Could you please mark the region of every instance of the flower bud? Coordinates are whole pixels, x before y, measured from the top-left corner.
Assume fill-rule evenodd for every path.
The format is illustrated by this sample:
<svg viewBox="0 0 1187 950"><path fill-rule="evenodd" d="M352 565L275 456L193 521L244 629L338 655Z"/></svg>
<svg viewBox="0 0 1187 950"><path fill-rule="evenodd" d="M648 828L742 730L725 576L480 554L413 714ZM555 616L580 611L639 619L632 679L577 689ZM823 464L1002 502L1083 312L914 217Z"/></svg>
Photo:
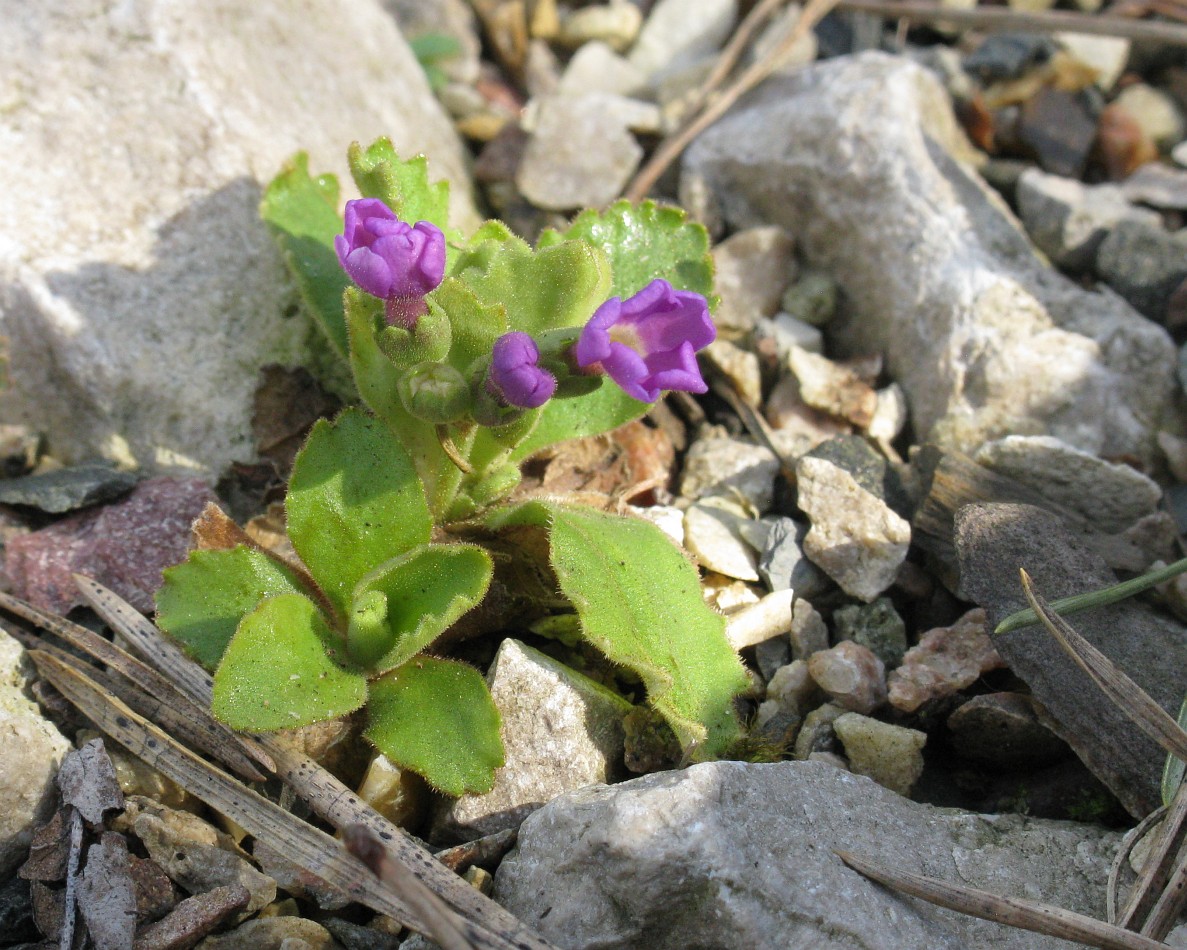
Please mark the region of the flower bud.
<svg viewBox="0 0 1187 950"><path fill-rule="evenodd" d="M442 283L446 256L444 235L437 227L423 220L412 226L402 221L379 199L367 198L346 202L344 233L335 237L334 244L341 265L354 282L365 292L388 302L386 311L389 324L411 329L425 310L423 297Z"/></svg>
<svg viewBox="0 0 1187 950"><path fill-rule="evenodd" d="M538 365L540 354L536 343L528 333L514 331L503 335L496 340L493 347L491 365L486 384L491 395L508 405L528 409L538 408L551 398L556 389L557 381L554 375Z"/></svg>
<svg viewBox="0 0 1187 950"><path fill-rule="evenodd" d="M469 386L461 373L447 363L425 362L411 367L399 380L398 391L405 409L415 417L435 425L441 425L459 420L469 412L471 400Z"/></svg>
<svg viewBox="0 0 1187 950"><path fill-rule="evenodd" d="M606 374L629 395L644 402L654 402L663 390L703 393L707 390L694 354L713 341L717 335L705 298L697 293L675 290L664 280L656 279L626 301L614 296L600 306L582 330L573 351L578 366L588 372Z"/></svg>

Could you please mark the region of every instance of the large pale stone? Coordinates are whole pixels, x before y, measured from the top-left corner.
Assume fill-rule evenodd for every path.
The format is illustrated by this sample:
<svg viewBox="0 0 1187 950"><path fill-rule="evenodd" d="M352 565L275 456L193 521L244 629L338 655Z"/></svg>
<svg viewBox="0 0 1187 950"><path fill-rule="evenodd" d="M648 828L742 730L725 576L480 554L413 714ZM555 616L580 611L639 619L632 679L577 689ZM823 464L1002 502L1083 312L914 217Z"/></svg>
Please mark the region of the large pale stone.
<svg viewBox="0 0 1187 950"><path fill-rule="evenodd" d="M596 786L568 794L530 816L521 828L517 848L503 862L496 877L495 898L552 943L570 950L633 946L657 950L713 948L850 950L857 947L891 950L994 948L998 950L1058 950L1068 943L949 911L895 893L847 869L833 851L847 850L881 864L969 886L1041 901L1103 918L1108 868L1121 834L1092 826L1007 815L979 815L914 803L866 779L816 761L763 764L715 761L678 772L653 774L613 787Z"/></svg>
<svg viewBox="0 0 1187 950"><path fill-rule="evenodd" d="M47 818L54 803L53 781L62 758L71 748L69 741L60 734L55 726L42 716L37 706L26 695L28 666L23 663L24 651L17 641L0 630L0 747L3 751L0 755L0 878L4 878L25 860L35 824Z"/></svg>
<svg viewBox="0 0 1187 950"><path fill-rule="evenodd" d="M777 75L696 141L687 153L684 172L688 190L716 195L722 216L735 228L774 223L789 230L808 263L827 272L841 286L847 307L831 328L834 343L849 353L884 351L889 372L907 394L914 428L921 437L967 450L1006 434L1049 434L1102 457L1134 455L1148 462L1154 455L1154 422L1168 406L1173 388L1174 349L1167 334L1112 295L1085 291L1041 263L1001 200L958 158L970 155L939 82L920 67L878 52L824 62L793 75Z"/></svg>
<svg viewBox="0 0 1187 950"><path fill-rule="evenodd" d="M459 224L474 223L461 144L429 91L423 72L389 16L375 0L346 4L309 0L295 5L274 0L163 0L99 5L83 0L42 4L0 0L0 104L0 176L5 182L5 215L0 227L0 331L7 338L10 385L1 398L0 414L47 430L52 451L67 461L99 456L158 469L188 468L212 478L232 460L252 461L251 398L262 363L311 363L326 346L298 312L296 294L257 211L262 188L300 148L310 152L310 170L336 172L351 196L344 151L351 142L390 135L401 154L429 153L432 175L454 181Z"/></svg>

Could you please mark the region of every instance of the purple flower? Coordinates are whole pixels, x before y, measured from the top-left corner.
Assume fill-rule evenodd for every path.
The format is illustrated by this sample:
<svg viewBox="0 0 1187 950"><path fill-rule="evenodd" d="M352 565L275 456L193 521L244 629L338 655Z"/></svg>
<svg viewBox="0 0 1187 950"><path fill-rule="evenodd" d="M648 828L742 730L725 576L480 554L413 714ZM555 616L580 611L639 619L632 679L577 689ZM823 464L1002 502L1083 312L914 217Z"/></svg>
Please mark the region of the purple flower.
<svg viewBox="0 0 1187 950"><path fill-rule="evenodd" d="M445 265L445 242L443 233L429 222L421 221L413 225L400 221L387 205L379 199L367 198L346 202L344 233L335 237L334 244L340 263L352 280L365 292L382 299L422 298L442 282Z"/></svg>
<svg viewBox="0 0 1187 950"><path fill-rule="evenodd" d="M702 393L707 390L694 354L716 339L716 331L703 296L694 292L675 290L665 280L656 279L626 301L613 297L599 307L582 331L573 351L578 367L593 372L603 371L629 395L644 402L654 402L663 390L673 390Z"/></svg>
<svg viewBox="0 0 1187 950"><path fill-rule="evenodd" d="M494 344L490 371L486 381L488 392L498 400L507 405L527 409L539 408L551 398L557 388L557 381L553 374L538 366L539 350L536 343L531 336L524 332L514 331L502 335Z"/></svg>

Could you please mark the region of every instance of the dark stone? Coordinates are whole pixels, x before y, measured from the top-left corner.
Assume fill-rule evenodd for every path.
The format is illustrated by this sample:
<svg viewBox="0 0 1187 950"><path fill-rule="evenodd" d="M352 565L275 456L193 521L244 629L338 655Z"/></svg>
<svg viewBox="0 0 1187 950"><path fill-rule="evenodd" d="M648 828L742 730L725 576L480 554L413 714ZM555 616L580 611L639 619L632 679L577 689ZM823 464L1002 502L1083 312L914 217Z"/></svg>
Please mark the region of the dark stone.
<svg viewBox="0 0 1187 950"><path fill-rule="evenodd" d="M1046 86L1025 103L1021 110L1015 132L1019 141L1034 153L1045 171L1077 179L1081 177L1097 135L1097 122L1082 99L1076 94Z"/></svg>
<svg viewBox="0 0 1187 950"><path fill-rule="evenodd" d="M1034 66L1046 62L1057 48L1050 38L1033 34L1018 34L1002 33L989 35L974 51L964 57L962 65L965 71L985 83L1018 77Z"/></svg>
<svg viewBox="0 0 1187 950"><path fill-rule="evenodd" d="M1137 310L1152 320L1164 322L1167 316L1168 301L1187 277L1187 232L1170 233L1156 225L1134 220L1122 220L1110 231L1098 249L1095 268L1098 275Z"/></svg>
<svg viewBox="0 0 1187 950"><path fill-rule="evenodd" d="M847 471L861 487L883 501L897 513L905 517L909 517L910 501L898 473L890 466L885 457L878 452L862 437L855 435L834 436L806 453L806 457L823 459Z"/></svg>
<svg viewBox="0 0 1187 950"><path fill-rule="evenodd" d="M772 592L793 589L798 596L809 599L827 590L832 583L825 573L804 555L802 544L810 525L805 522L797 522L789 518L782 518L772 524L768 532L765 546L759 560L758 571Z"/></svg>
<svg viewBox="0 0 1187 950"><path fill-rule="evenodd" d="M402 943L401 938L396 935L384 933L376 929L333 917L328 917L318 920L345 950L395 950Z"/></svg>
<svg viewBox="0 0 1187 950"><path fill-rule="evenodd" d="M888 597L880 597L871 603L847 605L836 610L833 616L835 641L851 640L867 648L877 656L888 670L900 665L907 648L906 626Z"/></svg>
<svg viewBox="0 0 1187 950"><path fill-rule="evenodd" d="M986 765L1009 769L1033 768L1060 760L1071 753L1071 749L1042 722L1038 705L1033 698L1024 694L1007 692L979 695L964 703L948 717L947 724L955 751L963 758Z"/></svg>
<svg viewBox="0 0 1187 950"><path fill-rule="evenodd" d="M993 638L1000 654L1052 717L1053 728L1134 816L1142 817L1160 805L1160 782L1165 753L1110 702L1042 626L1034 625ZM1019 580L1019 568L1029 571L1036 589L1048 601L1116 584L1118 578L1055 516L1031 505L973 504L957 513L955 537L964 592L987 610L991 626L1026 606ZM1181 672L1187 662L1187 628L1141 601L1130 601L1074 615L1072 625L1173 716L1177 716L1183 694Z"/></svg>
<svg viewBox="0 0 1187 950"><path fill-rule="evenodd" d="M38 938L38 932L33 919L33 910L29 881L14 877L0 885L0 937L6 942L34 941Z"/></svg>
<svg viewBox="0 0 1187 950"><path fill-rule="evenodd" d="M791 662L791 646L788 636L779 636L759 643L755 647L755 662L764 681L769 681L776 671L781 667Z"/></svg>
<svg viewBox="0 0 1187 950"><path fill-rule="evenodd" d="M38 474L0 480L0 503L33 507L48 513L63 513L117 498L129 492L139 480L136 474L116 469L105 465L88 464Z"/></svg>

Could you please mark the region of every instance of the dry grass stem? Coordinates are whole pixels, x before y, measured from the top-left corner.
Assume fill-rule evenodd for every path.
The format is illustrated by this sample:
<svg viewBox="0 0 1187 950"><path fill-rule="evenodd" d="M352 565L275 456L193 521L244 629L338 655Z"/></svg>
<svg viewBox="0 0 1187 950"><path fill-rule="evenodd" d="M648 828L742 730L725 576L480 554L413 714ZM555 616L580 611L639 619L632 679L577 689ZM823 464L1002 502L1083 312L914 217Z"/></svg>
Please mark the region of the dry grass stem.
<svg viewBox="0 0 1187 950"><path fill-rule="evenodd" d="M956 9L914 0L839 0L837 8L889 18L926 23L941 23L985 30L1047 33L1062 32L1112 36L1134 40L1147 40L1187 46L1187 27L1159 21L1060 11L1026 12L1003 7L978 6L972 9Z"/></svg>
<svg viewBox="0 0 1187 950"><path fill-rule="evenodd" d="M636 202L645 198L658 179L694 138L724 115L739 98L772 74L800 41L836 4L839 0L809 0L791 32L762 58L747 68L727 87L711 99L711 91L705 89L705 95L698 94L698 100L706 102L704 108L664 141L631 182L623 194L627 199Z"/></svg>
<svg viewBox="0 0 1187 950"><path fill-rule="evenodd" d="M1074 941L1108 950L1165 950L1166 944L1083 915L1052 906L1015 898L1003 897L977 889L948 883L920 875L888 868L847 852L837 851L838 858L857 872L888 887L948 909L1017 928Z"/></svg>
<svg viewBox="0 0 1187 950"><path fill-rule="evenodd" d="M1134 682L1064 620L1034 591L1032 581L1026 570L1021 570L1022 589L1029 604L1044 625L1062 647L1093 680L1112 702L1144 732L1169 753L1187 762L1187 732Z"/></svg>
<svg viewBox="0 0 1187 950"><path fill-rule="evenodd" d="M1157 838L1149 852L1127 901L1116 923L1124 928L1145 933L1146 924L1173 874L1177 858L1187 837L1187 786L1181 786L1166 813Z"/></svg>
<svg viewBox="0 0 1187 950"><path fill-rule="evenodd" d="M1117 907L1117 899L1122 871L1136 845L1154 824L1162 820L1169 809L1164 805L1147 815L1136 825L1125 833L1111 863L1106 892L1106 920L1111 923L1120 925ZM1130 897L1131 902L1139 891L1136 886Z"/></svg>

